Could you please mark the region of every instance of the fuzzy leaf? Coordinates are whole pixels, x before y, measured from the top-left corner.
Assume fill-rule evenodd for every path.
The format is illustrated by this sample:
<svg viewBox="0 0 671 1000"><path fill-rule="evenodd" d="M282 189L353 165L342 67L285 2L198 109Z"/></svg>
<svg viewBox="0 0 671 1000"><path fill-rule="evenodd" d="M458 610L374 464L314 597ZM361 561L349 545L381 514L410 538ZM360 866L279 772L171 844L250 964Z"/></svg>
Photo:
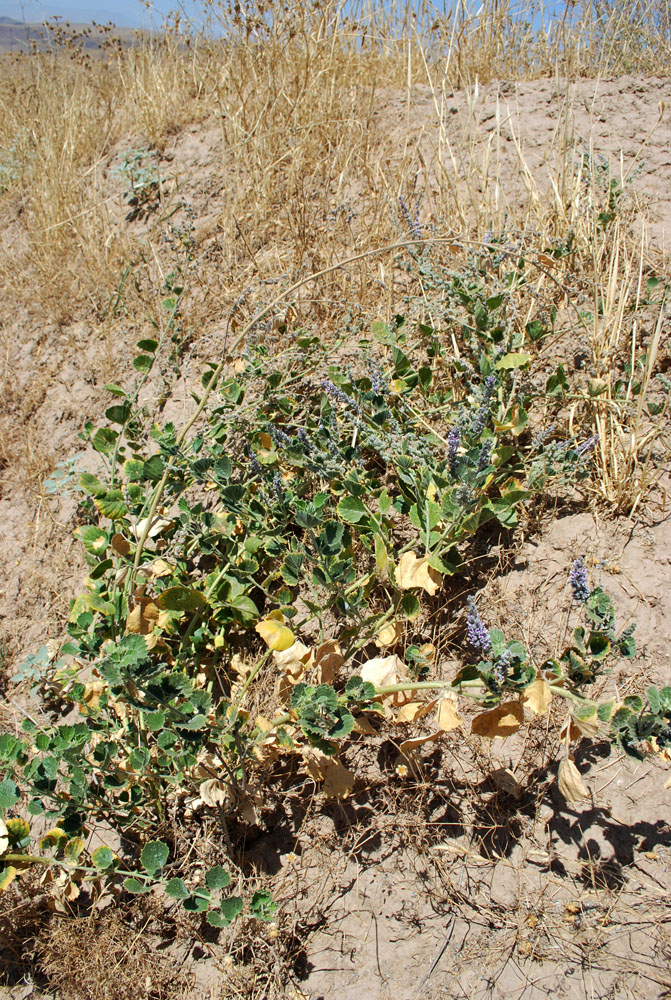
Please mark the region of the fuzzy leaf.
<svg viewBox="0 0 671 1000"><path fill-rule="evenodd" d="M205 881L208 888L214 890L226 888L230 883L231 879L229 873L224 870L221 866L215 866L208 871L205 876Z"/></svg>
<svg viewBox="0 0 671 1000"><path fill-rule="evenodd" d="M150 841L143 847L140 857L141 863L146 872L152 875L162 870L168 860L169 852L168 846L163 841Z"/></svg>
<svg viewBox="0 0 671 1000"><path fill-rule="evenodd" d="M340 501L337 507L338 513L342 519L348 523L353 524L357 523L369 513L363 503L359 498L352 496L345 496Z"/></svg>
<svg viewBox="0 0 671 1000"><path fill-rule="evenodd" d="M124 880L124 886L127 891L135 895L145 894L151 891L152 886L144 883L133 877L129 877Z"/></svg>
<svg viewBox="0 0 671 1000"><path fill-rule="evenodd" d="M278 905L274 900L270 892L263 890L257 890L253 895L250 904L250 908L254 916L263 921L270 921L278 909Z"/></svg>
<svg viewBox="0 0 671 1000"><path fill-rule="evenodd" d="M0 784L0 809L8 809L13 807L18 802L20 795L16 784L11 778L5 778Z"/></svg>
<svg viewBox="0 0 671 1000"><path fill-rule="evenodd" d="M92 851L91 859L95 867L101 870L109 869L115 860L115 856L112 850L106 846L101 846Z"/></svg>
<svg viewBox="0 0 671 1000"><path fill-rule="evenodd" d="M181 900L189 898L190 893L182 879L178 878L171 878L165 886L165 893L171 898Z"/></svg>
<svg viewBox="0 0 671 1000"><path fill-rule="evenodd" d="M243 906L243 902L241 898L236 896L232 896L222 900L220 907L220 911L227 924L230 924L239 914L242 910Z"/></svg>

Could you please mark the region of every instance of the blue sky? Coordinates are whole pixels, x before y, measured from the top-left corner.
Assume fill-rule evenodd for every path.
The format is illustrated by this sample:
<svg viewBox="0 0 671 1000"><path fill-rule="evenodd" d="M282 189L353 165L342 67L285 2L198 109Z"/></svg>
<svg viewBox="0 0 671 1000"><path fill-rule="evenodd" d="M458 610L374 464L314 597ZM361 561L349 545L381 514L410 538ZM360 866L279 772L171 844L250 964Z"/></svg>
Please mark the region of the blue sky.
<svg viewBox="0 0 671 1000"><path fill-rule="evenodd" d="M87 2L86 0L18 0L0 0L0 16L7 16L20 21L39 22L57 14L71 21L89 22L92 18L100 23L112 20L116 25L133 27L150 26L152 19L145 6L140 0L104 0L100 3ZM155 13L153 18L154 24L161 22L161 16L178 6L190 15L199 8L199 4L190 0L180 3L176 0L153 0L151 5Z"/></svg>
<svg viewBox="0 0 671 1000"><path fill-rule="evenodd" d="M197 0L151 0L150 4L137 0L102 0L101 4L90 0L0 0L0 16L11 17L19 21L40 22L56 14L75 22L89 22L93 19L100 23L111 21L121 27L148 27L161 25L163 16L176 8L180 9L190 18L202 12L202 4ZM564 7L565 0L546 0L544 7L548 13L560 14ZM478 0L468 0L469 4L477 9ZM444 0L437 0L436 7L441 9ZM153 11L153 15L147 10L149 5ZM384 4L389 0L378 0ZM519 7L523 9L524 4L520 2ZM452 0L447 0L448 7Z"/></svg>

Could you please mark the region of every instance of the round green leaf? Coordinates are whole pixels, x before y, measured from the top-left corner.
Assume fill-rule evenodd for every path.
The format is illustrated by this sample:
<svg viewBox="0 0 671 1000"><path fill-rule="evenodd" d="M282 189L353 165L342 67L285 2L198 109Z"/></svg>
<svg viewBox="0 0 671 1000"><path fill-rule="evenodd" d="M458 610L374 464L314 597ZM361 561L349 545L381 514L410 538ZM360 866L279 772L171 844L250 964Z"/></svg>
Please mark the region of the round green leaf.
<svg viewBox="0 0 671 1000"><path fill-rule="evenodd" d="M169 880L165 887L165 891L168 896L174 899L184 900L190 898L190 893L182 879L178 878L174 878Z"/></svg>
<svg viewBox="0 0 671 1000"><path fill-rule="evenodd" d="M220 909L223 917L227 924L229 924L239 915L243 908L243 900L239 897L235 896L231 896L221 902Z"/></svg>
<svg viewBox="0 0 671 1000"><path fill-rule="evenodd" d="M169 854L169 848L163 841L151 841L146 844L141 853L140 860L143 867L149 874L154 874L162 869L167 861Z"/></svg>
<svg viewBox="0 0 671 1000"><path fill-rule="evenodd" d="M147 727L150 731L155 732L160 731L163 727L165 723L165 713L161 710L157 710L144 713L144 719Z"/></svg>
<svg viewBox="0 0 671 1000"><path fill-rule="evenodd" d="M152 886L144 883L133 877L129 877L124 880L124 887L129 892L136 895L145 894L151 891Z"/></svg>
<svg viewBox="0 0 671 1000"><path fill-rule="evenodd" d="M349 495L342 498L338 504L337 509L338 513L342 519L348 523L354 524L358 522L369 513L360 498Z"/></svg>
<svg viewBox="0 0 671 1000"><path fill-rule="evenodd" d="M165 589L158 597L156 602L162 610L185 611L194 611L200 608L207 603L204 595L199 591L190 588L179 586L176 586Z"/></svg>
<svg viewBox="0 0 671 1000"><path fill-rule="evenodd" d="M112 850L106 846L101 846L92 851L91 859L95 867L101 870L104 870L112 866L115 860L115 856Z"/></svg>
<svg viewBox="0 0 671 1000"><path fill-rule="evenodd" d="M208 871L205 876L205 881L209 889L215 890L225 888L231 883L230 875L220 866L215 866Z"/></svg>
<svg viewBox="0 0 671 1000"><path fill-rule="evenodd" d="M0 784L0 809L8 809L13 807L18 801L20 796L16 783L9 778L5 778Z"/></svg>

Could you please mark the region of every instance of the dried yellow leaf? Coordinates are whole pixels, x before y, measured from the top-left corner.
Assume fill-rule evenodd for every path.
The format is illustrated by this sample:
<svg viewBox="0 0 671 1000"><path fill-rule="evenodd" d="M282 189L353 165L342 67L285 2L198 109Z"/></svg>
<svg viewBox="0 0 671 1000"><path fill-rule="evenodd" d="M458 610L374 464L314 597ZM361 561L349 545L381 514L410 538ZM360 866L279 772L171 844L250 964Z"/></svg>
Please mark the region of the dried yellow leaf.
<svg viewBox="0 0 671 1000"><path fill-rule="evenodd" d="M128 616L127 623L127 629L130 633L137 634L147 635L151 633L158 622L160 611L158 607L150 598L140 597Z"/></svg>
<svg viewBox="0 0 671 1000"><path fill-rule="evenodd" d="M353 790L355 782L354 774L342 764L338 761L328 762L324 769L324 781L323 790L326 797L343 799L348 797Z"/></svg>
<svg viewBox="0 0 671 1000"><path fill-rule="evenodd" d="M317 751L306 751L304 755L306 766L312 778L318 782L323 782L323 790L326 797L337 798L347 798L354 788L354 774L339 761L325 756Z"/></svg>
<svg viewBox="0 0 671 1000"><path fill-rule="evenodd" d="M576 726L574 721L570 715L569 715L560 732L560 737L563 741L568 737L568 742L573 742L579 740L582 736L580 729Z"/></svg>
<svg viewBox="0 0 671 1000"><path fill-rule="evenodd" d="M273 653L273 660L278 667L283 673L292 675L294 682L298 681L304 672L312 651L304 644L300 640L295 640L286 648L276 649ZM290 630L286 629L291 635ZM279 626L281 629L285 626Z"/></svg>
<svg viewBox="0 0 671 1000"><path fill-rule="evenodd" d="M524 715L521 703L517 701L508 701L489 711L481 713L472 719L471 728L472 734L481 736L490 739L498 738L502 739L516 732L524 720Z"/></svg>
<svg viewBox="0 0 671 1000"><path fill-rule="evenodd" d="M403 631L403 626L401 622L391 622L384 626L377 634L375 641L379 647L392 646L396 645L402 637Z"/></svg>
<svg viewBox="0 0 671 1000"><path fill-rule="evenodd" d="M363 680L372 683L377 687L386 686L396 684L407 678L407 670L402 660L396 655L392 654L386 657L376 657L369 660L361 667L360 675Z"/></svg>
<svg viewBox="0 0 671 1000"><path fill-rule="evenodd" d="M414 552L406 552L401 556L396 569L396 582L400 589L422 588L431 596L435 595L442 583L442 576L429 565L429 556L418 558Z"/></svg>
<svg viewBox="0 0 671 1000"><path fill-rule="evenodd" d="M0 892L3 892L17 876L18 872L17 868L11 865L6 865L0 874Z"/></svg>
<svg viewBox="0 0 671 1000"><path fill-rule="evenodd" d="M101 695L107 686L105 681L99 680L87 683L84 687L84 692L82 702L82 706L91 711L98 710Z"/></svg>
<svg viewBox="0 0 671 1000"><path fill-rule="evenodd" d="M597 735L599 730L599 720L596 711L590 718L580 718L576 716L572 716L572 726L577 729L581 736L591 738Z"/></svg>
<svg viewBox="0 0 671 1000"><path fill-rule="evenodd" d="M129 554L131 547L130 542L120 532L116 532L112 537L110 542L111 546L117 554L124 557Z"/></svg>
<svg viewBox="0 0 671 1000"><path fill-rule="evenodd" d="M434 703L420 702L410 702L400 707L394 720L398 723L409 723L414 722L426 715Z"/></svg>
<svg viewBox="0 0 671 1000"><path fill-rule="evenodd" d="M310 669L315 668L315 681L320 684L331 684L344 661L342 650L339 644L333 640L329 640L323 643L312 652L308 665Z"/></svg>
<svg viewBox="0 0 671 1000"><path fill-rule="evenodd" d="M524 690L522 697L523 704L536 714L546 714L550 705L552 696L550 686L546 680L538 678Z"/></svg>
<svg viewBox="0 0 671 1000"><path fill-rule="evenodd" d="M173 521L169 519L161 517L156 517L151 524L146 538L151 539L155 537L172 526ZM141 539L148 521L146 518L137 522L133 529L133 531L137 539Z"/></svg>
<svg viewBox="0 0 671 1000"><path fill-rule="evenodd" d="M208 779L200 784L199 789L199 795L205 805L212 807L223 806L231 806L233 801L233 794L229 786L217 779Z"/></svg>
<svg viewBox="0 0 671 1000"><path fill-rule="evenodd" d="M295 641L294 635L289 628L275 618L269 616L256 624L255 629L270 649L274 651L283 651L288 649Z"/></svg>
<svg viewBox="0 0 671 1000"><path fill-rule="evenodd" d="M440 698L437 719L437 725L440 730L446 732L459 728L462 724L463 720L457 711L457 707L453 699L449 697Z"/></svg>
<svg viewBox="0 0 671 1000"><path fill-rule="evenodd" d="M171 575L173 572L175 567L166 561L159 558L160 559L155 559L151 565L151 573L156 578L160 578Z"/></svg>
<svg viewBox="0 0 671 1000"><path fill-rule="evenodd" d="M406 756L410 754L417 748L428 742L434 741L441 736L441 731L438 731L431 734L406 740L400 743L399 748L404 755Z"/></svg>
<svg viewBox="0 0 671 1000"><path fill-rule="evenodd" d="M557 783L560 792L567 802L578 802L583 800L589 796L589 792L584 783L581 774L573 761L569 758L564 758L559 765Z"/></svg>

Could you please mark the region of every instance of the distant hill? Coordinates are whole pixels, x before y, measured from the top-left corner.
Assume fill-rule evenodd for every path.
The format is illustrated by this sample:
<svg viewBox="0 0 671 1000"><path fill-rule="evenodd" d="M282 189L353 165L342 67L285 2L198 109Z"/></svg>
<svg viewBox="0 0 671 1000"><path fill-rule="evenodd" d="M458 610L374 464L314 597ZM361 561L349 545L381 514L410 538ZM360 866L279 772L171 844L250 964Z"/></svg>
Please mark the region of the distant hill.
<svg viewBox="0 0 671 1000"><path fill-rule="evenodd" d="M36 46L42 51L59 47L57 42L67 34L76 35L80 45L88 51L98 51L102 41L111 36L120 38L124 44L133 44L137 36L137 29L113 27L111 31L104 31L101 27L88 24L77 24L65 21L42 23L21 22L3 15L0 19L0 54L23 52L28 52Z"/></svg>

